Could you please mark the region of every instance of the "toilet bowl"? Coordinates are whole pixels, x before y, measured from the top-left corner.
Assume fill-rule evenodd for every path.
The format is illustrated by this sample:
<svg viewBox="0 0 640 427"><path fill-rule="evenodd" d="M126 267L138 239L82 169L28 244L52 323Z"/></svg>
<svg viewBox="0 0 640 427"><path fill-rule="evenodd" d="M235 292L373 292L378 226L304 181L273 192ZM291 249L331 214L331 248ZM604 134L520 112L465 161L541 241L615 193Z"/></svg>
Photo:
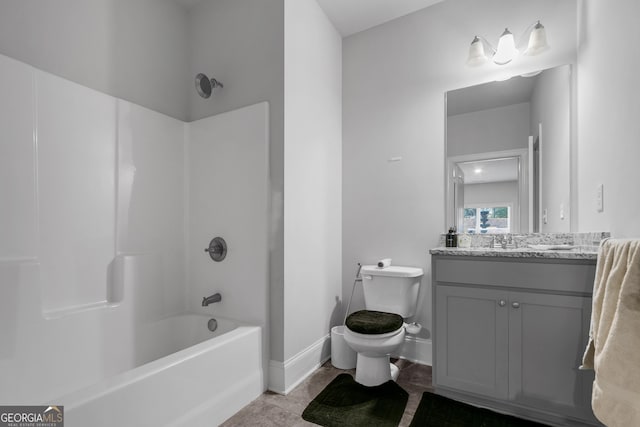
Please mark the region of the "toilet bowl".
<svg viewBox="0 0 640 427"><path fill-rule="evenodd" d="M414 315L420 281L423 274L422 269L410 267L394 267L379 268L375 266L363 266L361 270L366 309L350 314L345 321L344 341L357 353L356 370L356 382L366 386L375 386L398 378L399 369L389 361L390 355L397 353L404 342L406 332L417 333L420 328L417 324L406 325L403 319Z"/></svg>
<svg viewBox="0 0 640 427"><path fill-rule="evenodd" d="M344 337L346 343L357 352L356 373L356 382L368 386L373 386L397 379L399 372L398 368L394 365L390 363L390 354L394 352L400 348L404 342L405 334L405 326L399 328L390 332L378 334L365 334L355 332L346 327Z"/></svg>

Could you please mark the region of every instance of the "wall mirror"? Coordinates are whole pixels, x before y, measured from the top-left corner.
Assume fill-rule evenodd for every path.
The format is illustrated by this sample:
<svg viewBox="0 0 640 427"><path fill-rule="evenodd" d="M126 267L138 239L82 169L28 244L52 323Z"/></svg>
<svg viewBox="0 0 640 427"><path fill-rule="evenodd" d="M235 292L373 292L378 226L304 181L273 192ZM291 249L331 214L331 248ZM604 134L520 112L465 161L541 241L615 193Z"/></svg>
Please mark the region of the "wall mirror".
<svg viewBox="0 0 640 427"><path fill-rule="evenodd" d="M450 91L445 94L446 122L445 160L446 164L446 227L455 226L459 232L485 234L543 232L570 232L570 227L571 101L572 72L570 64L513 78Z"/></svg>

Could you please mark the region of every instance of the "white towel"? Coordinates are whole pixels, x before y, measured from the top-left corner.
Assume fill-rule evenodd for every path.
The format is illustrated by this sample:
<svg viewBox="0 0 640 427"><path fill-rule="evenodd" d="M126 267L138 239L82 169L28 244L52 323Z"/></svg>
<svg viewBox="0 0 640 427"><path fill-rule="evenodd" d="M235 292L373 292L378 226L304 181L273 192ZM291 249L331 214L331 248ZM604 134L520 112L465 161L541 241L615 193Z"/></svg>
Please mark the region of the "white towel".
<svg viewBox="0 0 640 427"><path fill-rule="evenodd" d="M592 397L592 406L594 413L599 420L609 427L621 427L640 426L640 240L626 240L610 239L600 244L594 286L591 325L588 344L583 359L582 369L595 369L595 376Z"/></svg>

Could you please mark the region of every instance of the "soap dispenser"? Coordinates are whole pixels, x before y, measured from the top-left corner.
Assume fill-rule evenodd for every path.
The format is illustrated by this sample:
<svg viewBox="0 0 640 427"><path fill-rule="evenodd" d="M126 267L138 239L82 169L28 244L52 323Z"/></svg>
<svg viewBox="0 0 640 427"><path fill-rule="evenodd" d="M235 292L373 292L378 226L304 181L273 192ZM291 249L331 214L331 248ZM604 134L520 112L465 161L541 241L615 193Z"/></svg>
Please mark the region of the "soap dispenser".
<svg viewBox="0 0 640 427"><path fill-rule="evenodd" d="M457 239L456 228L454 227L450 227L447 235L446 236L445 243L446 247L457 247Z"/></svg>

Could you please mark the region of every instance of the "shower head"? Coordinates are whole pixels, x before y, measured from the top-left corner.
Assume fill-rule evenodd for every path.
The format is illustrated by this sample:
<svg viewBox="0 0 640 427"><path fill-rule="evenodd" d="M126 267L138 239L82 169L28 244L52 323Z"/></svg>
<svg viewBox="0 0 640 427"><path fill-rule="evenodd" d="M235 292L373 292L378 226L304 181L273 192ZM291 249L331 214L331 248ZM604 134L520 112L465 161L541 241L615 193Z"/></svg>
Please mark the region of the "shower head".
<svg viewBox="0 0 640 427"><path fill-rule="evenodd" d="M216 87L223 88L223 84L214 78L209 79L204 73L198 73L195 79L195 84L198 94L203 98L209 98Z"/></svg>

